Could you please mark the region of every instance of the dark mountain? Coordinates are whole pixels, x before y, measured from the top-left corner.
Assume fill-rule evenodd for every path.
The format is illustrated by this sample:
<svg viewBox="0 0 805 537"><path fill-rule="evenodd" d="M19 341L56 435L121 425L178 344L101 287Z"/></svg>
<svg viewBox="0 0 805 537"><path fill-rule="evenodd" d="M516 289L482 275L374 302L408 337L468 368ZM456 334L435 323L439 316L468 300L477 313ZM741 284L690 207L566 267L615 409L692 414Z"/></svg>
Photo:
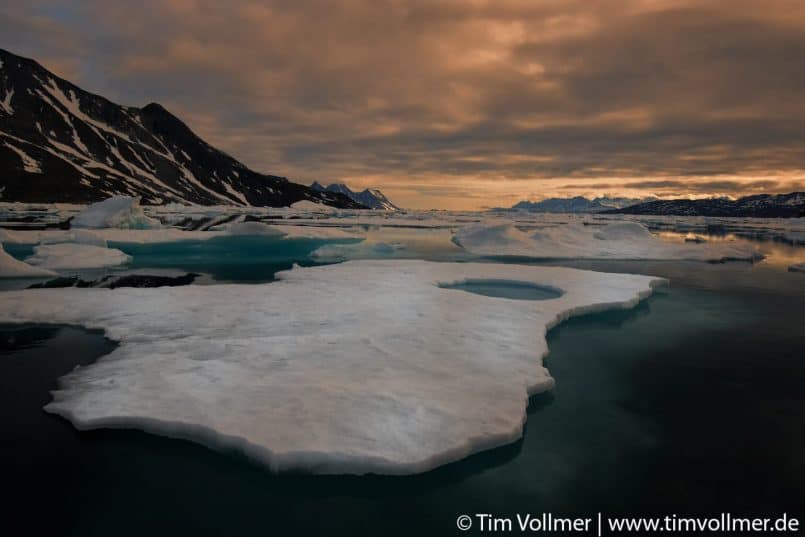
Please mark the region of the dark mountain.
<svg viewBox="0 0 805 537"><path fill-rule="evenodd" d="M399 208L390 201L380 190L374 189L366 189L360 192L353 191L343 183L337 183L331 184L326 187L316 182L311 185L311 189L318 192L323 192L340 193L348 197L354 201L370 209L393 210L399 210Z"/></svg>
<svg viewBox="0 0 805 537"><path fill-rule="evenodd" d="M137 196L145 203L187 202L208 205L286 206L304 199L320 201L332 206L347 208L364 208L346 196L331 192L317 192L281 177L254 172L227 154L209 145L191 131L183 122L155 102L141 108L117 105L100 96L92 94L52 74L36 62L0 49L0 199L7 201L42 202L93 202L118 194Z"/></svg>
<svg viewBox="0 0 805 537"><path fill-rule="evenodd" d="M680 199L676 200L659 200L610 211L607 213L616 214L702 216L780 218L801 217L805 216L805 192L795 192L788 194L764 194L748 196L733 200L722 198L691 200Z"/></svg>
<svg viewBox="0 0 805 537"><path fill-rule="evenodd" d="M645 199L626 198L620 197L616 198L600 197L591 200L580 196L569 198L550 198L537 202L521 201L511 207L511 210L523 210L531 212L560 213L591 213L607 211L613 208L619 208L645 201Z"/></svg>

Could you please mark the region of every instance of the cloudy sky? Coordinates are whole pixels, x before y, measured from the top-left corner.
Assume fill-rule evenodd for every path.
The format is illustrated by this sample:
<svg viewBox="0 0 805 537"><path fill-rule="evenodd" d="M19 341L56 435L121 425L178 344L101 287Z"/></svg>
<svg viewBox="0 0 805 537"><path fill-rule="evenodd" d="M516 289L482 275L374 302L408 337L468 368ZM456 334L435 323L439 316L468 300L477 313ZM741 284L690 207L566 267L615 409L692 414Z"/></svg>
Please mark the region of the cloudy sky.
<svg viewBox="0 0 805 537"><path fill-rule="evenodd" d="M204 138L259 171L280 174L302 183L343 181L353 187L378 186L399 205L422 208L479 208L553 196L613 194L675 196L735 195L805 190L805 3L800 0L492 0L365 0L311 1L174 0L117 2L107 0L7 1L0 8L0 47L38 60L49 69L87 89L129 106L159 101Z"/></svg>

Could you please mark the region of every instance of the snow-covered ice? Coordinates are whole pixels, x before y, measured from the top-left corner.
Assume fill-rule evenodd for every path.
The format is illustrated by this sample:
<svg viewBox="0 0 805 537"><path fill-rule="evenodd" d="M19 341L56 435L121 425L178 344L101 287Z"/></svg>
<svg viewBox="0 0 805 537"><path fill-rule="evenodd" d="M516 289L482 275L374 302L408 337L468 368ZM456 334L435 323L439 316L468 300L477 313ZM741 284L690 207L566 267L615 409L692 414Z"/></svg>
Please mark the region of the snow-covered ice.
<svg viewBox="0 0 805 537"><path fill-rule="evenodd" d="M35 265L42 268L54 270L75 270L108 268L123 265L131 261L131 257L118 249L109 248L88 244L65 242L53 244L42 244L34 248L34 254L25 260L28 264Z"/></svg>
<svg viewBox="0 0 805 537"><path fill-rule="evenodd" d="M249 222L241 222L228 225L226 228L227 233L234 235L255 235L280 237L286 234L280 230L275 226L261 222L251 221Z"/></svg>
<svg viewBox="0 0 805 537"><path fill-rule="evenodd" d="M71 222L71 227L80 228L109 228L146 229L159 227L159 222L145 215L137 199L126 196L114 196L100 202L90 205L75 216Z"/></svg>
<svg viewBox="0 0 805 537"><path fill-rule="evenodd" d="M298 210L330 211L332 209L328 206L322 205L309 200L302 200L294 203L290 205L290 208Z"/></svg>
<svg viewBox="0 0 805 537"><path fill-rule="evenodd" d="M3 249L2 242L0 242L0 278L19 278L42 277L50 277L58 275L54 272L44 268L36 267L14 258Z"/></svg>
<svg viewBox="0 0 805 537"><path fill-rule="evenodd" d="M270 284L195 286L149 289L55 289L0 292L0 322L67 323L102 329L121 345L112 353L65 376L46 410L66 417L79 428L134 427L169 436L186 438L218 448L240 450L276 470L300 469L317 473L417 473L517 439L522 434L529 394L552 388L554 381L541 362L547 352L546 329L571 316L604 309L632 307L665 280L636 275L600 273L557 267L385 260L295 269L277 274L279 281ZM564 290L560 298L539 301L509 300L438 287L473 280L487 279L522 282Z"/></svg>
<svg viewBox="0 0 805 537"><path fill-rule="evenodd" d="M68 231L46 234L42 235L39 241L42 244L74 243L90 245L107 248L107 240L102 236L97 233L83 229L73 229Z"/></svg>
<svg viewBox="0 0 805 537"><path fill-rule="evenodd" d="M464 226L457 230L453 237L454 242L473 254L487 256L508 256L562 259L568 258L583 259L642 259L663 260L667 259L711 261L734 260L752 260L761 257L755 247L724 242L691 243L666 241L655 236L642 224L628 221L611 223L603 226L586 226L576 222L524 232L507 220Z"/></svg>

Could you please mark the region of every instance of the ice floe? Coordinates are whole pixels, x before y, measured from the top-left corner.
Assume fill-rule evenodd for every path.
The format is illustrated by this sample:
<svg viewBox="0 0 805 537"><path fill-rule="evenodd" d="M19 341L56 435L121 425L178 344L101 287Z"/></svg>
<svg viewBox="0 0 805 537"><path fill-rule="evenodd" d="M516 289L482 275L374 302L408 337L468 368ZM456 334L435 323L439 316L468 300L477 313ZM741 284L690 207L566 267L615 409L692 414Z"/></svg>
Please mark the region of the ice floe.
<svg viewBox="0 0 805 537"><path fill-rule="evenodd" d="M250 235L273 236L280 237L286 234L280 230L275 226L261 222L253 221L249 222L241 222L228 225L226 228L227 233L234 235Z"/></svg>
<svg viewBox="0 0 805 537"><path fill-rule="evenodd" d="M293 209L300 210L329 211L330 207L319 204L309 200L302 200L294 203L289 206Z"/></svg>
<svg viewBox="0 0 805 537"><path fill-rule="evenodd" d="M467 225L457 230L453 237L454 242L473 254L487 256L508 256L561 259L569 258L582 259L643 259L662 260L667 259L712 261L735 260L753 260L761 257L754 246L727 243L707 243L673 242L656 237L642 224L635 222L617 222L599 226L589 226L578 223L572 223L522 232L514 223L506 221Z"/></svg>
<svg viewBox="0 0 805 537"><path fill-rule="evenodd" d="M71 227L80 228L109 228L146 229L159 227L159 222L145 215L137 199L126 196L114 196L100 202L90 205L75 216L71 222Z"/></svg>
<svg viewBox="0 0 805 537"><path fill-rule="evenodd" d="M101 329L121 344L110 354L63 377L46 410L66 417L78 428L133 427L168 436L190 439L219 449L240 450L276 470L299 469L316 473L364 473L407 474L425 471L480 451L515 441L521 436L529 394L552 388L554 381L541 362L547 351L546 330L563 319L587 312L632 307L665 280L636 275L599 273L559 267L384 260L295 269L277 274L279 282L259 285L186 286L155 289L41 289L0 293L0 322L70 323ZM561 289L559 298L538 301L512 300L439 287L486 279Z"/></svg>
<svg viewBox="0 0 805 537"><path fill-rule="evenodd" d="M88 244L65 242L53 244L45 244L34 247L34 255L25 259L26 263L50 270L76 270L108 268L123 265L131 261L131 257L118 249L109 248Z"/></svg>
<svg viewBox="0 0 805 537"><path fill-rule="evenodd" d="M43 244L72 243L84 244L107 248L107 240L97 233L82 229L74 229L60 233L55 233L45 234L41 236L39 242Z"/></svg>
<svg viewBox="0 0 805 537"><path fill-rule="evenodd" d="M55 272L40 267L36 267L15 258L10 255L3 249L2 242L0 242L0 278L15 278L48 277L57 276Z"/></svg>

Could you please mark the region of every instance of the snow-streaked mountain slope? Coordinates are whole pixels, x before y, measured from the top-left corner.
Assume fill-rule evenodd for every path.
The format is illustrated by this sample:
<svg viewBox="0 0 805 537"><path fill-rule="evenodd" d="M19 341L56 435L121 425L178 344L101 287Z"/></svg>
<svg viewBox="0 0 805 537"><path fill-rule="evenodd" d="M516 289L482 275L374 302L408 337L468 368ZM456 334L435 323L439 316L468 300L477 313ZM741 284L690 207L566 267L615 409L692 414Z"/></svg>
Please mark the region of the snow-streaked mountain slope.
<svg viewBox="0 0 805 537"><path fill-rule="evenodd" d="M399 210L399 208L390 201L380 190L367 188L362 191L358 192L352 190L346 185L342 183L334 183L327 186L324 186L317 182L315 182L311 185L311 189L317 192L341 193L356 202L370 209L389 210Z"/></svg>
<svg viewBox="0 0 805 537"><path fill-rule="evenodd" d="M86 202L99 200L118 194L140 197L147 204L178 202L206 205L286 206L301 200L310 199L338 207L362 208L349 198L330 192L317 192L281 177L257 173L198 137L180 120L158 104L152 103L142 108L122 106L88 92L54 75L36 62L0 49L0 199L5 201L46 202Z"/></svg>
<svg viewBox="0 0 805 537"><path fill-rule="evenodd" d="M580 196L569 198L549 198L538 202L521 201L511 207L511 210L521 210L538 213L542 212L549 213L595 213L625 207L652 200L652 198L599 197L591 199Z"/></svg>
<svg viewBox="0 0 805 537"><path fill-rule="evenodd" d="M786 194L761 194L742 197L735 200L724 198L718 198L691 200L684 199L652 201L615 210L608 212L622 214L645 215L709 216L714 217L796 218L805 217L805 192L794 192Z"/></svg>

